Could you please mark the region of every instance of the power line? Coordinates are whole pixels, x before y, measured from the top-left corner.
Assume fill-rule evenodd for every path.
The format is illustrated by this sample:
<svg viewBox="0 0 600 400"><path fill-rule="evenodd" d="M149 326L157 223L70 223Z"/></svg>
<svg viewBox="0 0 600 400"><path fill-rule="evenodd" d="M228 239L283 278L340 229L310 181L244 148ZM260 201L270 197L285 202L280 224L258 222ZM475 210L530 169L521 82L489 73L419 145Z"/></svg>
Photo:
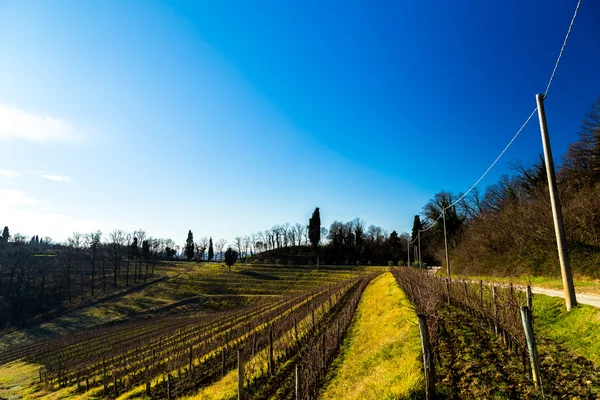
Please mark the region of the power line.
<svg viewBox="0 0 600 400"><path fill-rule="evenodd" d="M450 205L442 210L447 210L455 205L468 195L483 179L496 164L516 139L537 111L537 106L525 121L521 127L498 156L482 175L466 192ZM576 8L572 18L566 35L562 45L544 95L545 98L552 84L559 65L561 60L569 38L581 4L582 0L578 0ZM439 220L439 216L436 221Z"/></svg>
<svg viewBox="0 0 600 400"><path fill-rule="evenodd" d="M418 233L416 238L409 243L413 244L420 236L420 232L425 232L433 228L442 216L443 212L454 206L468 195L484 178L497 163L527 125L537 110L537 106L527 118L520 128L501 152L498 156L480 177L470 188L449 206L442 208L442 213L440 213L435 221L426 229L419 229L417 233ZM578 2L567 32L554 67L544 94L544 98L545 98L552 84L561 60L569 38L580 7L580 5L582 0L578 0Z"/></svg>
<svg viewBox="0 0 600 400"><path fill-rule="evenodd" d="M454 206L470 193L481 181L489 172L496 164L512 144L523 130L537 111L537 106L525 121L521 127L516 133L510 141L498 156L483 174L462 196L447 207L443 208L446 210Z"/></svg>
<svg viewBox="0 0 600 400"><path fill-rule="evenodd" d="M546 97L554 78L560 62L568 40L573 26L579 10L581 2L581 0L579 0L576 7L574 14L571 21L566 35L560 51L549 81L546 89L544 93L544 98Z"/></svg>

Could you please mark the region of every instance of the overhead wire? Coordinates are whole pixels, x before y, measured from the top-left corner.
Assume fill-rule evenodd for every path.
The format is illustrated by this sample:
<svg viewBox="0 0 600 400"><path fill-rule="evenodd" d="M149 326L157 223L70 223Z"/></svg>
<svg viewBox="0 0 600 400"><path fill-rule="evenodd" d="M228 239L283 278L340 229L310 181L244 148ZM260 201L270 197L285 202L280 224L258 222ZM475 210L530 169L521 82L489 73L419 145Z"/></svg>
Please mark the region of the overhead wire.
<svg viewBox="0 0 600 400"><path fill-rule="evenodd" d="M535 114L537 110L537 106L530 114L520 128L501 152L486 170L469 189L450 205L442 209L442 213L454 206L466 197L485 177L497 163L517 138L527 125ZM544 98L546 97L552 84L565 49L575 21L578 14L581 3L582 0L578 0L576 7L567 32L561 48L544 94ZM436 220L427 228L423 230L419 229L419 233L430 230L439 220L443 216L440 214ZM415 238L411 243L412 243L417 239Z"/></svg>
<svg viewBox="0 0 600 400"><path fill-rule="evenodd" d="M431 223L426 229L419 229L415 238L409 243L412 244L419 239L421 232L425 232L433 228L442 216L445 211L453 207L467 196L485 177L497 163L525 128L537 111L537 106L530 114L520 128L501 152L486 170L469 189L450 205L446 207L442 208L442 213L440 213L436 220ZM575 10L555 64L545 91L544 94L544 98L546 98L554 79L564 52L580 7L582 0L578 0Z"/></svg>
<svg viewBox="0 0 600 400"><path fill-rule="evenodd" d="M544 93L544 98L546 98L548 92L554 79L557 70L567 44L570 35L581 4L581 0L578 1L574 14L572 18L566 35L561 48L556 62L550 78L546 89Z"/></svg>

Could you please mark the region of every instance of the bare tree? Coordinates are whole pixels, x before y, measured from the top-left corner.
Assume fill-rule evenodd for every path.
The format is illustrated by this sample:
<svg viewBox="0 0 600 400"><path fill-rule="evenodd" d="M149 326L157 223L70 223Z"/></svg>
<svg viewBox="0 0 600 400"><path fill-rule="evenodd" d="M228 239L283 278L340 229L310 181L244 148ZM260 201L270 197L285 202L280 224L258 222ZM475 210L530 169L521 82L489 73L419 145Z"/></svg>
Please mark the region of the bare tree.
<svg viewBox="0 0 600 400"><path fill-rule="evenodd" d="M214 243L215 249L216 247L217 254L219 254L219 260L222 261L223 259L223 252L227 244L227 240L223 239L219 239L216 243Z"/></svg>
<svg viewBox="0 0 600 400"><path fill-rule="evenodd" d="M209 240L207 237L201 237L195 244L195 251L198 261L202 261L204 254L208 248Z"/></svg>
<svg viewBox="0 0 600 400"><path fill-rule="evenodd" d="M139 279L141 282L142 266L142 253L139 249L141 249L143 243L146 239L147 235L143 228L138 230L134 231L133 235L138 239L138 246L139 248L137 254L135 254L138 260L137 265L134 263L135 271L134 279L136 283Z"/></svg>
<svg viewBox="0 0 600 400"><path fill-rule="evenodd" d="M242 237L238 236L236 237L235 238L235 243L237 250L238 255L241 259L243 256L241 255L245 254L243 252L243 241Z"/></svg>
<svg viewBox="0 0 600 400"><path fill-rule="evenodd" d="M85 243L88 247L88 252L87 257L91 267L91 296L93 297L95 293L95 278L96 264L100 255L101 239L101 231L97 231L85 235Z"/></svg>
<svg viewBox="0 0 600 400"><path fill-rule="evenodd" d="M113 269L113 284L114 288L117 288L118 275L120 271L120 265L122 260L124 248L126 241L126 234L121 230L116 230L110 231L109 236L109 241L111 250Z"/></svg>

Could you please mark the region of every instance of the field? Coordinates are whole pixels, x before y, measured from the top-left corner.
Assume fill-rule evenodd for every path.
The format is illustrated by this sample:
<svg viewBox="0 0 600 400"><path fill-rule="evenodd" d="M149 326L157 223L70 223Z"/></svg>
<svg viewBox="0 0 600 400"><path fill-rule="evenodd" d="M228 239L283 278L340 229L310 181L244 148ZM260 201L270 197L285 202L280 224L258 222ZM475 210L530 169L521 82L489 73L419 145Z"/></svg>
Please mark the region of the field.
<svg viewBox="0 0 600 400"><path fill-rule="evenodd" d="M230 271L221 265L184 264L172 266L166 278L157 281L134 293L127 293L76 311L23 332L13 332L4 336L5 346L11 345L2 353L3 375L21 374L18 369L32 370L31 365L44 365L35 369L36 387L23 385L19 395L36 397L40 395L83 398L91 396L133 398L140 396L155 398L178 397L196 392L199 388L217 381L236 365L236 348L248 348L248 390L266 390L269 385L267 377L273 375L304 349L308 350L313 340L322 340L327 358L332 359L362 291L373 275L362 268L316 269L298 266L292 269L275 266L239 266ZM320 365L312 370L306 368L306 381L315 385L326 366ZM48 335L48 339L32 340L33 333ZM315 362L323 360L319 354L312 355ZM281 379L285 371L276 373ZM53 336L68 331L73 333ZM15 344L17 337L23 343Z"/></svg>
<svg viewBox="0 0 600 400"><path fill-rule="evenodd" d="M596 308L584 306L567 315L559 302L545 296L533 297L535 328L541 364L544 394L533 386L519 309L528 299L516 285L497 287L441 278L411 269L371 267L326 267L259 265L237 265L230 271L221 264L171 263L163 276L137 288L108 296L39 325L3 334L4 351L0 355L0 398L49 399L235 399L240 388L246 399L381 399L424 398L427 390L416 314L426 315L437 397L447 398L562 398L566 397L595 398L600 395L600 336L600 314Z"/></svg>

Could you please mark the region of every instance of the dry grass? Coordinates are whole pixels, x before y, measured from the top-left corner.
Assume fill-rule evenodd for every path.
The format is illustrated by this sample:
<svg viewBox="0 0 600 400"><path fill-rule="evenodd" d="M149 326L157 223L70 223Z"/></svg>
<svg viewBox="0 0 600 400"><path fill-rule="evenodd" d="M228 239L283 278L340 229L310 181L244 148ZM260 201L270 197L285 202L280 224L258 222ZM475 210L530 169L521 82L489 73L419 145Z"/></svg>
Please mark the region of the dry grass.
<svg viewBox="0 0 600 400"><path fill-rule="evenodd" d="M394 399L414 397L423 385L423 379L420 360L421 355L419 334L415 314L408 306L408 302L391 273L386 273L377 278L365 289L344 345L338 364L337 370L331 372L335 374L322 394L322 399Z"/></svg>

